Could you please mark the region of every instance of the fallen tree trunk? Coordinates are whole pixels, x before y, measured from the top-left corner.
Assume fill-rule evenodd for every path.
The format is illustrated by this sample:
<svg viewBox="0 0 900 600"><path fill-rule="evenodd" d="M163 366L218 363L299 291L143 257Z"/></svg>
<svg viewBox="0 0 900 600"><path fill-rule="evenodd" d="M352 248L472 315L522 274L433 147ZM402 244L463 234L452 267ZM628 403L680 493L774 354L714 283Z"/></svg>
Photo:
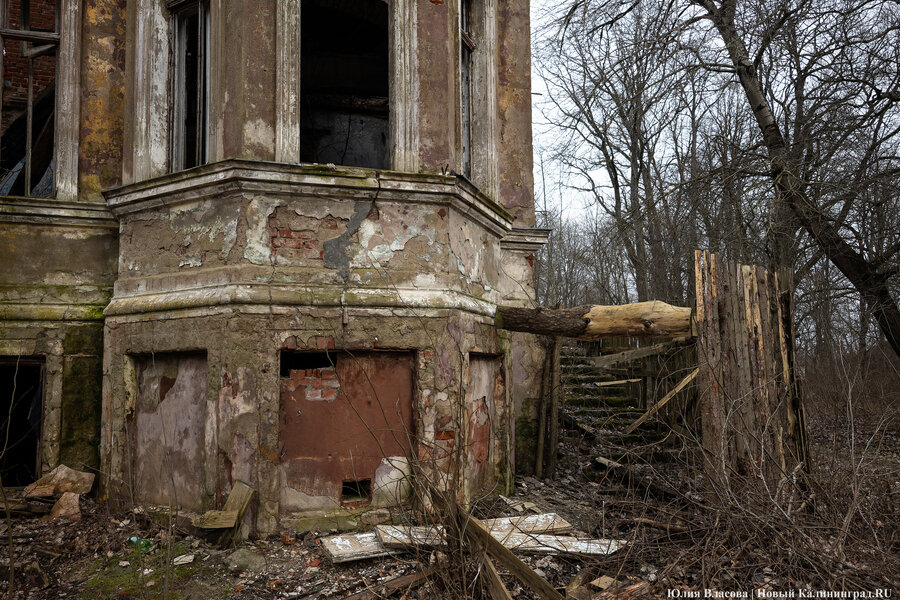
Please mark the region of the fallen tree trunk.
<svg viewBox="0 0 900 600"><path fill-rule="evenodd" d="M661 301L650 301L632 304L611 306L589 305L559 309L539 308L535 309L498 306L495 319L497 328L528 333L583 339L595 339L607 336L691 336L691 309L686 307L676 307Z"/></svg>

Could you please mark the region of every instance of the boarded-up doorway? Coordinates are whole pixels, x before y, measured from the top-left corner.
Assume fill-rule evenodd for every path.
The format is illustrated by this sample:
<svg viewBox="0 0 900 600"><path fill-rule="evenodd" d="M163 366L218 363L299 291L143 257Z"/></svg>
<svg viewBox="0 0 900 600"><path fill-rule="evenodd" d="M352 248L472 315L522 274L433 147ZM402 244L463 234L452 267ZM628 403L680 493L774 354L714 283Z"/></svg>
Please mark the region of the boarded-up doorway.
<svg viewBox="0 0 900 600"><path fill-rule="evenodd" d="M412 446L413 428L413 354L404 352L318 353L283 351L281 359L281 429L280 434L283 477L282 509L286 511L316 510L330 506L364 506L378 500L379 488L390 474L383 472L386 464L401 462L390 457L408 457ZM381 503L391 503L383 497Z"/></svg>
<svg viewBox="0 0 900 600"><path fill-rule="evenodd" d="M497 406L502 406L505 395L501 357L481 354L470 354L469 358L466 409L466 425L464 477L466 500L471 501L481 494L489 492L494 483L495 443Z"/></svg>
<svg viewBox="0 0 900 600"><path fill-rule="evenodd" d="M173 354L134 357L134 372L136 388L136 403L131 436L134 460L134 486L137 499L142 503L178 507L183 510L198 511L204 509L205 453L205 429L207 394L207 360L205 355L193 353Z"/></svg>

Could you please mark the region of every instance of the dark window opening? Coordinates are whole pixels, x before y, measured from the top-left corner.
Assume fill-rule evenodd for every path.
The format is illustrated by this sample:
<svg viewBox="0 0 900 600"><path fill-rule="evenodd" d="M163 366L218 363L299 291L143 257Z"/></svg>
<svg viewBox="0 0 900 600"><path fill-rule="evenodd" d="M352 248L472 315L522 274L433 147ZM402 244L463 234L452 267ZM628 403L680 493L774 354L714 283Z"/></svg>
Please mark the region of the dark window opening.
<svg viewBox="0 0 900 600"><path fill-rule="evenodd" d="M383 169L389 167L389 61L388 4L382 0L358 0L338 3L322 0L302 0L301 11L301 161Z"/></svg>
<svg viewBox="0 0 900 600"><path fill-rule="evenodd" d="M175 21L175 87L173 146L173 170L182 170L205 164L207 160L208 116L208 81L209 15L205 2L189 2L180 4L174 15Z"/></svg>
<svg viewBox="0 0 900 600"><path fill-rule="evenodd" d="M281 352L280 361L280 377L289 379L291 371L298 370L335 368L338 356L334 353L322 352L314 352L292 351L285 350Z"/></svg>
<svg viewBox="0 0 900 600"><path fill-rule="evenodd" d="M43 398L43 365L38 359L1 359L0 362L0 453L0 472L4 486L11 487L27 485L37 479L39 474L40 444Z"/></svg>
<svg viewBox="0 0 900 600"><path fill-rule="evenodd" d="M371 499L371 479L363 479L359 480L343 480L341 490L341 503L348 503L363 502Z"/></svg>
<svg viewBox="0 0 900 600"><path fill-rule="evenodd" d="M59 18L57 1L51 0L22 0L18 2L4 1L0 19L0 74L2 78L2 101L0 105L0 127L2 134L0 141L0 195L51 197L55 192L54 172L55 86L57 51L59 44L58 24Z"/></svg>
<svg viewBox="0 0 900 600"><path fill-rule="evenodd" d="M476 48L472 28L472 0L460 0L460 95L461 149L462 173L471 180L472 172L472 153L471 149L472 127L472 86L473 56Z"/></svg>

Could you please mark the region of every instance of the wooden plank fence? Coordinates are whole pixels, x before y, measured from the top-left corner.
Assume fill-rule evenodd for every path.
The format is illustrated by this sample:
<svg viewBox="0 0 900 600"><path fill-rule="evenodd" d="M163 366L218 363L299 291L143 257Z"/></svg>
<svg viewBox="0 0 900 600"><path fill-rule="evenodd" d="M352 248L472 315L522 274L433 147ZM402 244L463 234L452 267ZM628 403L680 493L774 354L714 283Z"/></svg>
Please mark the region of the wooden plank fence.
<svg viewBox="0 0 900 600"><path fill-rule="evenodd" d="M761 477L775 483L790 475L798 465L809 470L809 455L801 400L794 373L792 306L793 292L792 272L781 269L773 276L763 268L719 260L717 255L702 251L695 252L697 354L699 403L705 471L712 483L725 484L734 477Z"/></svg>

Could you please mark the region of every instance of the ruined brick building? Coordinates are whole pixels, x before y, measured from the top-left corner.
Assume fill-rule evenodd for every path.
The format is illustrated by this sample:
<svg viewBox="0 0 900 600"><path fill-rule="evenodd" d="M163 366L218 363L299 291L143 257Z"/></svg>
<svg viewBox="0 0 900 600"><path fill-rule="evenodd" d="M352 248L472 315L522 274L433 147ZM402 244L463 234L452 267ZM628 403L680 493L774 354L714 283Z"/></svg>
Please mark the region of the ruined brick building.
<svg viewBox="0 0 900 600"><path fill-rule="evenodd" d="M196 512L220 506L236 479L246 481L259 492L250 519L260 532L289 527L310 516L343 516L404 501L411 460L458 481L459 494L466 498L508 487L514 468L533 460L525 426L540 386L542 352L530 335L499 331L492 325L495 306L532 303L532 258L547 233L533 228L528 1L524 0L6 0L2 10L3 83L0 203L0 389L13 445L0 460L5 484L23 483L58 463L101 472L101 494Z"/></svg>

